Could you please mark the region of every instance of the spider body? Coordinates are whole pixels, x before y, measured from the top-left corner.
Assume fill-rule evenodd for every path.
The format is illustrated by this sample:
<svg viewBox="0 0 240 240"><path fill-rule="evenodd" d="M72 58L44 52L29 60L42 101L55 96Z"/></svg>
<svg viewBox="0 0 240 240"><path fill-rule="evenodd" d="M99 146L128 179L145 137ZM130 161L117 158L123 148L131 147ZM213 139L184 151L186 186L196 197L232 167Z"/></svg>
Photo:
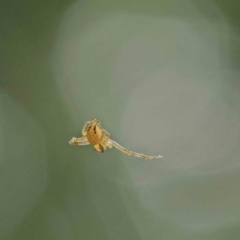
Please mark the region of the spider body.
<svg viewBox="0 0 240 240"><path fill-rule="evenodd" d="M99 121L94 121L93 123L88 126L86 133L87 138L90 144L95 145L100 143L102 139L104 134L103 135L103 131L98 122Z"/></svg>
<svg viewBox="0 0 240 240"><path fill-rule="evenodd" d="M73 137L69 142L69 144L77 146L88 145L90 144L94 146L94 148L97 152L102 153L108 148L106 147L112 148L112 145L113 146L124 153L128 155L145 159L145 160L152 159L162 158L162 156L148 156L130 151L120 145L114 141L110 139L110 134L105 130L101 127L100 123L97 119L93 119L95 120L85 122L85 123L82 130L82 135L84 135L80 138L77 138Z"/></svg>

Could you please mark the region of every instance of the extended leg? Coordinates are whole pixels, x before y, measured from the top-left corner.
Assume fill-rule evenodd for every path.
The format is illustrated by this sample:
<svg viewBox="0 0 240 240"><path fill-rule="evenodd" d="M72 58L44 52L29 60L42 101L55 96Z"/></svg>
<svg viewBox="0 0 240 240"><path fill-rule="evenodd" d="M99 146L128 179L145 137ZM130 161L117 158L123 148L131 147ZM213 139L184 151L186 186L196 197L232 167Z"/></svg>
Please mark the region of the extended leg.
<svg viewBox="0 0 240 240"><path fill-rule="evenodd" d="M146 160L148 160L162 158L162 156L158 155L160 156L149 156L145 155L130 151L120 145L114 141L109 139L109 141L108 145L111 146L111 145L113 146L124 153L131 156L142 158Z"/></svg>
<svg viewBox="0 0 240 240"><path fill-rule="evenodd" d="M85 122L83 127L82 130L82 135L85 136L86 134L86 130L89 125L90 124L94 122L95 121L97 121L97 119L93 119L95 120L87 121Z"/></svg>
<svg viewBox="0 0 240 240"><path fill-rule="evenodd" d="M109 133L105 130L103 128L104 135L103 133L103 137L101 141L101 144L104 148L105 151L107 147L111 148L111 146L109 144L110 133Z"/></svg>
<svg viewBox="0 0 240 240"><path fill-rule="evenodd" d="M84 137L78 138L73 137L69 142L69 144L76 146L90 145L88 144L90 144L87 139L86 136L82 136Z"/></svg>

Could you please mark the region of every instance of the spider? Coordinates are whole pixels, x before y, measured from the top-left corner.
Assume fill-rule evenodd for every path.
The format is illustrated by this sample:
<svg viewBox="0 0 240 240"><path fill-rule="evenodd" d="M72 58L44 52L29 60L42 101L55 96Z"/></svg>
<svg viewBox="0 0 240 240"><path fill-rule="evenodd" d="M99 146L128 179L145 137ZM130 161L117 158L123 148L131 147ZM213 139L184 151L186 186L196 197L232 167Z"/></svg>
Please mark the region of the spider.
<svg viewBox="0 0 240 240"><path fill-rule="evenodd" d="M162 158L162 156L149 156L133 152L128 150L120 145L116 142L110 139L110 134L105 130L101 127L100 122L96 119L95 119L91 121L86 121L82 129L82 137L78 138L73 137L69 142L69 144L76 146L80 146L92 144L97 152L102 153L108 148L106 147L112 148L112 145L113 146L124 153L131 156L142 158L146 160Z"/></svg>

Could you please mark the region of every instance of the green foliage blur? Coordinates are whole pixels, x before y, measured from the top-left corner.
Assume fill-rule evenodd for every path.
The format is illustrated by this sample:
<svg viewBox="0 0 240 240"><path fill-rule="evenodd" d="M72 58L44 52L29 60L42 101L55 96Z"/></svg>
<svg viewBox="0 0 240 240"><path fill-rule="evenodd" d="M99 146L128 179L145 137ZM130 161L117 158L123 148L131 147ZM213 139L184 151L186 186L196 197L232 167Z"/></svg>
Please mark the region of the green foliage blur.
<svg viewBox="0 0 240 240"><path fill-rule="evenodd" d="M170 132L161 137L161 142L168 141L168 146L156 148L144 144L153 140L157 142L161 133L151 131L146 118L144 127L134 130L141 120L135 119L133 110L129 110L131 92L138 88L130 80L114 82L115 72L122 63L118 65L115 60L121 46L130 35L133 39L142 37L141 28L148 29L148 20L135 20L135 16L147 17L163 19L170 18L175 21L196 22L195 11L201 19L218 24L220 20L225 23L218 30L225 24L235 34L229 37L228 50L223 59L219 57L219 65L230 66L234 69L233 80L224 81L219 90L227 99L221 98L224 114L228 115L225 120L229 126L239 121L239 115L229 116L227 110L239 103L240 84L238 72L240 68L240 17L239 13L240 2L219 0L207 1L188 0L183 1L133 0L114 1L102 0L79 1L65 0L57 1L1 0L0 15L0 239L17 240L73 240L77 239L92 240L136 240L140 239L153 240L199 240L240 239L240 215L239 166L239 149L240 138L234 138L235 150L231 152L220 149L229 156L225 161L234 162L234 171L225 173L222 169L229 171L229 165L224 161L220 163L223 174L214 172L201 174L187 167L178 172L178 167L185 158L184 154L174 161L174 167L169 167L170 157L168 153L178 149L167 136L176 134ZM80 137L83 123L95 117L99 118L103 126L125 147L151 155L160 154L164 156L162 163L150 162L132 158L112 149L103 154L96 153L91 146L79 148L71 146L67 143L73 136ZM167 68L169 59L182 51L179 43L177 48L173 39L163 41L167 50L161 50L166 56L166 62L159 60L153 68ZM158 20L151 26L140 44L161 42L159 35L154 36L154 29L158 28ZM164 122L159 109L159 116L151 112L147 116L159 117L158 123L153 129L159 129ZM127 131L124 127L122 115L127 119L127 111L132 113ZM124 24L114 25L119 13L123 14ZM140 136L146 126L146 130L142 140L134 140L135 136ZM194 145L184 150L188 153L198 147ZM214 164L210 166L204 164L203 169L215 169ZM141 95L142 102L147 101L149 95L145 95ZM106 16L113 19L104 25L106 20L101 20ZM218 46L220 52L226 48L221 48L225 43L221 42ZM140 74L132 77L140 78L142 69L136 67ZM136 108L143 109L142 104L138 101ZM125 72L120 71L119 75L124 79ZM148 56L158 59L153 52ZM200 64L193 67L203 68ZM178 73L186 66L182 65ZM192 221L194 226L188 226ZM208 151L203 147L202 152ZM80 43L76 44L78 38Z"/></svg>

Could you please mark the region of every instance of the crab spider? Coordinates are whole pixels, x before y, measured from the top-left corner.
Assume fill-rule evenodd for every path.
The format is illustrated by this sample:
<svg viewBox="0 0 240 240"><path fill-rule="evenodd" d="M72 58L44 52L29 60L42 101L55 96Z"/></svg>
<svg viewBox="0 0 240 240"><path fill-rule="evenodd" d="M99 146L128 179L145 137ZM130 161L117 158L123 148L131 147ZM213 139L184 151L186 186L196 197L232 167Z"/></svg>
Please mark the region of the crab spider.
<svg viewBox="0 0 240 240"><path fill-rule="evenodd" d="M82 146L91 144L97 152L102 153L108 148L106 147L112 148L112 145L113 146L124 153L131 156L142 158L146 160L162 158L162 156L149 156L130 151L120 145L116 142L110 139L110 134L105 130L101 127L100 122L96 119L95 119L91 121L86 121L83 127L82 132L83 137L77 138L73 137L69 142L69 144L76 146Z"/></svg>

